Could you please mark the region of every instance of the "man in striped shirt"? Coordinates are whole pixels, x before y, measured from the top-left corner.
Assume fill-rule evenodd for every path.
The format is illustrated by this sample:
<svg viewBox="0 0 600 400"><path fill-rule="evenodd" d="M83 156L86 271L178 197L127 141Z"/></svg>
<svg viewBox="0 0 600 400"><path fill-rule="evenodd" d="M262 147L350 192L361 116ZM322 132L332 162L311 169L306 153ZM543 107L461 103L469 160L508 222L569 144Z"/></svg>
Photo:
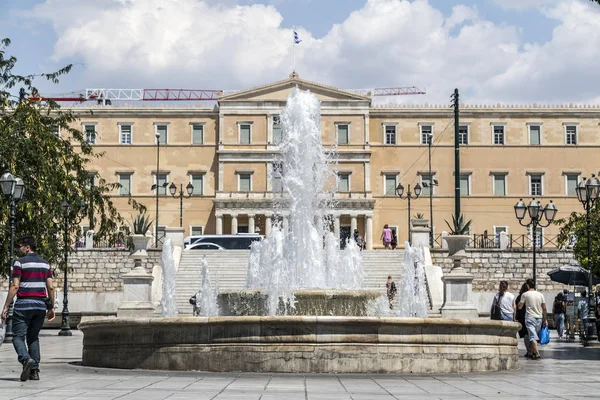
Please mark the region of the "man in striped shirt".
<svg viewBox="0 0 600 400"><path fill-rule="evenodd" d="M20 377L20 381L39 380L40 345L38 336L46 316L50 322L55 316L53 307L54 301L54 291L52 273L48 263L35 253L36 247L35 241L32 236L25 236L18 241L17 254L22 257L15 261L12 274L13 278L2 314L2 319L6 319L8 315L8 308L16 294L17 298L14 307L12 322L13 336L13 344L18 356L18 361L24 366ZM50 304L48 310L46 304ZM48 298L48 303L44 300Z"/></svg>

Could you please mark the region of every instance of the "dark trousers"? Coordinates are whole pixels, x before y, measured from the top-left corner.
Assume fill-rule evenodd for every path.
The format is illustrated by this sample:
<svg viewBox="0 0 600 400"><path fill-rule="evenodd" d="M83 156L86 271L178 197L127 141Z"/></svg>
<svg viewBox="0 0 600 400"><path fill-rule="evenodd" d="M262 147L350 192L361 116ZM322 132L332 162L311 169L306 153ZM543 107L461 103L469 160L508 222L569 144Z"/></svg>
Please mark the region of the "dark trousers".
<svg viewBox="0 0 600 400"><path fill-rule="evenodd" d="M44 322L46 312L41 310L30 310L16 311L13 312L12 324L13 336L13 345L17 353L19 363L24 364L30 358L35 361L34 369L39 369L39 363L41 358L39 340L38 336Z"/></svg>

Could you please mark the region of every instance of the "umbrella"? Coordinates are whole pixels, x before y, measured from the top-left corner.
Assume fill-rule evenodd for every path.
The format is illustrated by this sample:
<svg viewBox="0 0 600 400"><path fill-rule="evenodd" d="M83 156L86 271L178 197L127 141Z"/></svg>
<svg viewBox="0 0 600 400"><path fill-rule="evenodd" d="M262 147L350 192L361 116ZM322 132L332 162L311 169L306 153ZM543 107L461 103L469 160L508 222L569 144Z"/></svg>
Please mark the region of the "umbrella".
<svg viewBox="0 0 600 400"><path fill-rule="evenodd" d="M589 271L577 265L564 265L560 267L552 270L547 273L552 281L569 285L580 286L588 286L589 280ZM593 285L600 284L600 278L594 275L593 278Z"/></svg>

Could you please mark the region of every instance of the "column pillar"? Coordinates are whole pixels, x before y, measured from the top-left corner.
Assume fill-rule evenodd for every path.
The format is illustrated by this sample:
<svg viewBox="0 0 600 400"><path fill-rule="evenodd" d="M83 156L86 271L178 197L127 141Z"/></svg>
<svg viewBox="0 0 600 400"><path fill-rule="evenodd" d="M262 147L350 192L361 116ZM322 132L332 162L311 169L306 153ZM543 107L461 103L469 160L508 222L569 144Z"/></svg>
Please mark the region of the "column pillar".
<svg viewBox="0 0 600 400"><path fill-rule="evenodd" d="M370 192L371 190L371 184L370 180L371 176L370 167L370 162L368 161L364 163L364 188L365 192Z"/></svg>
<svg viewBox="0 0 600 400"><path fill-rule="evenodd" d="M221 215L216 215L216 234L218 235L222 235L223 233L223 216Z"/></svg>
<svg viewBox="0 0 600 400"><path fill-rule="evenodd" d="M340 236L340 220L341 216L339 215L334 215L334 236L336 239L339 246Z"/></svg>
<svg viewBox="0 0 600 400"><path fill-rule="evenodd" d="M357 228L357 215L355 214L353 215L351 215L351 235L354 235L354 233Z"/></svg>
<svg viewBox="0 0 600 400"><path fill-rule="evenodd" d="M254 234L255 232L255 215L253 214L248 214L248 233Z"/></svg>
<svg viewBox="0 0 600 400"><path fill-rule="evenodd" d="M269 235L271 233L272 223L271 214L266 214L265 217L265 237Z"/></svg>
<svg viewBox="0 0 600 400"><path fill-rule="evenodd" d="M218 182L217 187L219 192L222 192L224 187L224 163L220 161L219 160L218 167Z"/></svg>
<svg viewBox="0 0 600 400"><path fill-rule="evenodd" d="M368 250L372 250L373 248L373 235L372 230L373 232L372 216L368 215L366 216L365 217L365 231L366 249Z"/></svg>
<svg viewBox="0 0 600 400"><path fill-rule="evenodd" d="M231 214L231 234L237 234L238 232L238 225L237 214Z"/></svg>

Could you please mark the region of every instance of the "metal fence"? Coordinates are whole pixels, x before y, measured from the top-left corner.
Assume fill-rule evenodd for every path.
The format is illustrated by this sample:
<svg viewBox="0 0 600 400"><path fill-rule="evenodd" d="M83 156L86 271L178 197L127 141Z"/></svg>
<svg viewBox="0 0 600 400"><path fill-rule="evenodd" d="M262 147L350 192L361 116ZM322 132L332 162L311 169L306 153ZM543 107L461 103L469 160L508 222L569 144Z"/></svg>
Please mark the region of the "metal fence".
<svg viewBox="0 0 600 400"><path fill-rule="evenodd" d="M471 234L471 239L468 244L468 248L477 249L500 249L500 234ZM528 249L533 247L533 239L531 235L525 234L507 234L507 249ZM541 248L557 248L561 247L558 242L558 235L538 235L536 238L536 247ZM434 248L442 248L442 235L440 234L434 237ZM572 246L565 246L568 248Z"/></svg>

